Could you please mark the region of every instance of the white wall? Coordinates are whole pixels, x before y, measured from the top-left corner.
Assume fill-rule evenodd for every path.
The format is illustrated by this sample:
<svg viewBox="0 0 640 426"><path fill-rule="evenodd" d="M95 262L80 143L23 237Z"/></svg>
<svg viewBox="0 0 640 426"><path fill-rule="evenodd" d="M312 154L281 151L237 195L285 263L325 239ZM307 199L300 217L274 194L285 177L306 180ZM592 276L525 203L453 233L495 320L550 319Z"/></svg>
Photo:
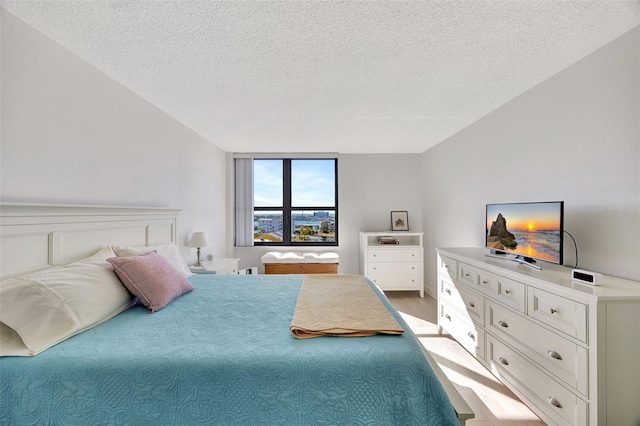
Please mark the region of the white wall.
<svg viewBox="0 0 640 426"><path fill-rule="evenodd" d="M358 231L388 230L390 210L408 210L411 230L425 231L427 290L435 290L435 246L482 246L483 238L484 204L492 202L550 200L565 200L566 228L579 242L580 266L640 281L640 190L638 28L621 38L550 79L424 154L376 155L350 154L339 157L339 213L341 273L358 273ZM232 204L225 153L149 103L6 12L2 11L0 194L1 201L158 206L184 209L179 218L179 240L184 246L193 230L207 231L211 245L204 253L242 257L241 267L259 265L260 256L271 248L234 249L227 222ZM566 243L566 264L573 262L571 242ZM194 250L182 250L189 262L196 260Z"/></svg>
<svg viewBox="0 0 640 426"><path fill-rule="evenodd" d="M359 274L359 231L385 231L391 228L390 211L395 210L407 210L408 214L410 231L422 231L422 205L420 199L420 180L421 154L341 154L338 159L339 193L338 207L339 247L312 247L303 249L307 251L336 251L340 257L339 273L348 274ZM262 273L263 268L260 262L261 255L278 248L262 246L245 248L235 247L233 251L235 257L241 258L240 267L259 266ZM230 194L229 205L234 202Z"/></svg>
<svg viewBox="0 0 640 426"><path fill-rule="evenodd" d="M180 245L186 245L192 230L206 231L212 246L202 252L223 256L227 247L224 230L226 225L225 196L226 192L225 153L206 140L115 81L0 8L2 15L1 122L0 195L1 201L170 207L183 209L179 217L178 236ZM183 255L188 261L195 262L195 249L183 249Z"/></svg>
<svg viewBox="0 0 640 426"><path fill-rule="evenodd" d="M565 200L565 229L573 235L579 245L579 267L640 281L640 93L639 48L640 32L637 28L530 90L422 155L422 172L427 288L434 295L436 279L434 247L484 246L485 203ZM568 236L565 240L565 265L574 265L573 244Z"/></svg>

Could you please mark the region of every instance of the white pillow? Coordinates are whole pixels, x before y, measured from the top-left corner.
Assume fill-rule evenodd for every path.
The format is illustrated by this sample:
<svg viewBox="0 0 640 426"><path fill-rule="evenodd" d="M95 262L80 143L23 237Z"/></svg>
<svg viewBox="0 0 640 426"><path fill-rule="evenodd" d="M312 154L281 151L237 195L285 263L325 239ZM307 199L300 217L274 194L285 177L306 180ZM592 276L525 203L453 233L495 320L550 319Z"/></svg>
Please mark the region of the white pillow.
<svg viewBox="0 0 640 426"><path fill-rule="evenodd" d="M21 338L15 331L0 321L0 356L8 355L19 356L31 356L32 352L25 346Z"/></svg>
<svg viewBox="0 0 640 426"><path fill-rule="evenodd" d="M35 355L72 336L97 325L125 310L133 304L133 298L119 280L111 265L106 259L115 256L111 247L106 247L94 255L70 264L51 268L31 274L0 281L0 322L14 330L19 336L29 351L29 355ZM9 349L2 345L0 355L25 355Z"/></svg>
<svg viewBox="0 0 640 426"><path fill-rule="evenodd" d="M193 275L188 266L180 254L178 247L174 244L163 244L155 246L127 247L119 246L112 246L113 250L118 257L125 257L143 255L155 250L161 255L177 270L187 277L189 277Z"/></svg>

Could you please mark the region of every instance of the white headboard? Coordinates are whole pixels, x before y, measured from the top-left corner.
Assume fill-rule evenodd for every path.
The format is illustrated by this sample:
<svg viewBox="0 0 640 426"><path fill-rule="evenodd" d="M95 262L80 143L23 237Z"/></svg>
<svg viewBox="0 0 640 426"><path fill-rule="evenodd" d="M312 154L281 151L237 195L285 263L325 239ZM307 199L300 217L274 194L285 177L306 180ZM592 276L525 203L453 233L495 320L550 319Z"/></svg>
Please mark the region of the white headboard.
<svg viewBox="0 0 640 426"><path fill-rule="evenodd" d="M1 203L0 208L0 278L31 272L80 259L93 254L107 245L137 246L154 245L162 243L176 242L176 221L180 209L67 205Z"/></svg>

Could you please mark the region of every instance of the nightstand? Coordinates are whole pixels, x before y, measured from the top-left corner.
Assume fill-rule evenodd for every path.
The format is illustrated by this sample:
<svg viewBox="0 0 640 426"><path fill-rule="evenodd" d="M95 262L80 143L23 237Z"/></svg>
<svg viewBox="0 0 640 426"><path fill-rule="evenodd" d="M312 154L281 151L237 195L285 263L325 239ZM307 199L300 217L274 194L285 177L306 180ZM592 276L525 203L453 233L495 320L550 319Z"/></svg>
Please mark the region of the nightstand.
<svg viewBox="0 0 640 426"><path fill-rule="evenodd" d="M239 259L235 258L216 258L209 261L203 261L201 267L191 266L189 268L192 273L199 274L238 274L238 269Z"/></svg>

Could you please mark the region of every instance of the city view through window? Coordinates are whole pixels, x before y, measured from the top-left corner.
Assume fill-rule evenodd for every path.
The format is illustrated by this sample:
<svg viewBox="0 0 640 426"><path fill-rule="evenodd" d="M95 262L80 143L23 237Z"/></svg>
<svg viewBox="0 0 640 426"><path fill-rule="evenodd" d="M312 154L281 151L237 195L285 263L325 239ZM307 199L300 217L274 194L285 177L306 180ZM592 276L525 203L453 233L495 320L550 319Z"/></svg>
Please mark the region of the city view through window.
<svg viewBox="0 0 640 426"><path fill-rule="evenodd" d="M316 211L312 212L299 212L291 217L291 242L331 242L335 241L335 220L334 215L329 212L323 211ZM282 213L254 212L254 240L257 242L282 242L284 229L283 225L284 221Z"/></svg>
<svg viewBox="0 0 640 426"><path fill-rule="evenodd" d="M254 242L263 244L276 243L299 243L336 244L336 159L275 159L261 160L255 159L254 164Z"/></svg>

